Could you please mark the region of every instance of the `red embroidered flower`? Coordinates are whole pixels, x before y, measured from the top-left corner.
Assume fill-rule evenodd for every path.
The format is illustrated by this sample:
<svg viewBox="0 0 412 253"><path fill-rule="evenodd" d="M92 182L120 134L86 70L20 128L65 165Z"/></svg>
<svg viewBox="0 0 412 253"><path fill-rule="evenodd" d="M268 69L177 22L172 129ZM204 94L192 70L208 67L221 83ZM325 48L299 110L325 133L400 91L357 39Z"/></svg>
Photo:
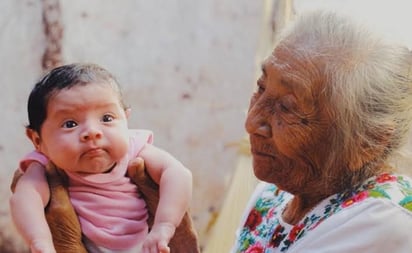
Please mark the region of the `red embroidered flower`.
<svg viewBox="0 0 412 253"><path fill-rule="evenodd" d="M296 238L301 231L304 227L304 225L302 224L297 224L299 225L295 225L291 230L289 234L289 239L291 242L295 241Z"/></svg>
<svg viewBox="0 0 412 253"><path fill-rule="evenodd" d="M246 250L245 253L263 253L264 251L264 249L260 243L256 243L258 244L253 245Z"/></svg>
<svg viewBox="0 0 412 253"><path fill-rule="evenodd" d="M284 232L285 228L282 225L278 224L274 231L271 239L269 245L274 248L278 247L282 241L283 241L287 234Z"/></svg>
<svg viewBox="0 0 412 253"><path fill-rule="evenodd" d="M384 173L377 177L376 181L379 183L383 183L387 182L396 181L397 179L397 177L388 173Z"/></svg>
<svg viewBox="0 0 412 253"><path fill-rule="evenodd" d="M369 194L368 193L367 191L362 191L351 198L347 200L342 203L342 207L346 207L350 206L355 203L358 202L359 202L367 198Z"/></svg>
<svg viewBox="0 0 412 253"><path fill-rule="evenodd" d="M249 214L245 225L251 230L255 230L257 225L261 223L262 222L262 218L260 213L255 209L253 209Z"/></svg>
<svg viewBox="0 0 412 253"><path fill-rule="evenodd" d="M272 208L270 209L269 210L267 213L266 217L269 219L272 219L270 218L274 217L275 213L274 210L276 209Z"/></svg>

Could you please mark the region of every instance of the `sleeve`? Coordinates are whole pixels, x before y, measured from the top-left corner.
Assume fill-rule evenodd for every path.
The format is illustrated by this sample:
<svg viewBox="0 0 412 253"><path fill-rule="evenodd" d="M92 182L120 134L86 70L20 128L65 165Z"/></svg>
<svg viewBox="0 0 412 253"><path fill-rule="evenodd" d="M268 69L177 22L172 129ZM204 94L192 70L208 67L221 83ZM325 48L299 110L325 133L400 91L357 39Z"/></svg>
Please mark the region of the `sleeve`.
<svg viewBox="0 0 412 253"><path fill-rule="evenodd" d="M300 240L290 249L290 253L296 253L300 252L311 253L325 253L329 252L340 253L354 252L371 253L381 252L402 253L410 253L412 248L412 234L411 230L412 224L412 213L396 205L389 200L385 199L375 199L371 201L366 201L364 205L358 205L342 211L330 217Z"/></svg>
<svg viewBox="0 0 412 253"><path fill-rule="evenodd" d="M137 157L139 152L141 151L145 144L152 144L153 142L153 132L149 130L139 129L131 129L130 131L129 129L130 135L130 140L129 157L133 158Z"/></svg>
<svg viewBox="0 0 412 253"><path fill-rule="evenodd" d="M37 151L32 151L24 156L22 160L20 161L19 166L21 171L24 172L26 171L31 162L35 161L38 162L44 166L46 166L49 161L47 157L39 152Z"/></svg>

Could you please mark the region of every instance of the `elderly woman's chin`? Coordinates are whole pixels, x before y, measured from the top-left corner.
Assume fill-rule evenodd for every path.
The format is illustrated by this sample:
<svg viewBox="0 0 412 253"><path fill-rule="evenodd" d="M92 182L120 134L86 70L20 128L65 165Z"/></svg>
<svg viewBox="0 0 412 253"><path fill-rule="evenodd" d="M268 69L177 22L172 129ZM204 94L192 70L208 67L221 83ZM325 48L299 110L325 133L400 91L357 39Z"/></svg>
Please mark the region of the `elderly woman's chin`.
<svg viewBox="0 0 412 253"><path fill-rule="evenodd" d="M278 166L274 166L273 161L274 158L272 157L256 155L253 155L253 168L255 176L260 180L268 182L272 182L270 181L273 180L274 176L276 173L276 167Z"/></svg>

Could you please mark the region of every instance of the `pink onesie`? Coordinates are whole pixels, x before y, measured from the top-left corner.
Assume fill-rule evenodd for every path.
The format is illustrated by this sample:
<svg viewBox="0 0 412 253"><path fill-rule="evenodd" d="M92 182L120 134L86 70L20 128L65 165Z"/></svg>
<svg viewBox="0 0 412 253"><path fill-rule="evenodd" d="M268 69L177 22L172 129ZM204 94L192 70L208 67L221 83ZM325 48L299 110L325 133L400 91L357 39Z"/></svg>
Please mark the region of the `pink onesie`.
<svg viewBox="0 0 412 253"><path fill-rule="evenodd" d="M128 154L108 173L88 175L84 175L76 173L66 172L69 178L69 185L68 190L72 204L78 216L81 225L82 231L87 238L97 245L110 249L127 249L133 247L144 239L148 232L146 204L137 191L137 187L130 180L126 175L128 162L133 158L137 157L139 153L146 143L153 143L153 136L151 132L146 130L130 130L130 142ZM41 153L34 151L24 157L20 163L20 167L23 172L27 169L28 165L31 161L37 161L44 165L48 164L48 159Z"/></svg>

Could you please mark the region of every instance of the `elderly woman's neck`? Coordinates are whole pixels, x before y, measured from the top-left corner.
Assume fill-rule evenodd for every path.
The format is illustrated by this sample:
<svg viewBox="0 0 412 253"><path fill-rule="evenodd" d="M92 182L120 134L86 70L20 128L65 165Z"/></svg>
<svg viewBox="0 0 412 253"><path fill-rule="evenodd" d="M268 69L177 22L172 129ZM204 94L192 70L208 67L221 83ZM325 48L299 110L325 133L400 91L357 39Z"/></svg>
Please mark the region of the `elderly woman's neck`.
<svg viewBox="0 0 412 253"><path fill-rule="evenodd" d="M308 201L306 198L303 198L298 196L294 196L294 197L287 205L282 215L283 220L287 223L293 225L297 224L301 219L317 205L323 198L319 199L312 199Z"/></svg>
<svg viewBox="0 0 412 253"><path fill-rule="evenodd" d="M357 187L370 177L378 175L385 172L394 172L395 168L383 163L375 164L375 167L370 167L361 171L337 175L334 179L331 179L325 184L331 187L324 187L321 182L325 182L328 180L318 180L319 184L308 187L312 190L302 193L302 188L300 193L295 192L292 200L287 205L283 213L283 217L284 221L292 225L296 224L319 203L324 199L334 194L345 191L351 190Z"/></svg>

